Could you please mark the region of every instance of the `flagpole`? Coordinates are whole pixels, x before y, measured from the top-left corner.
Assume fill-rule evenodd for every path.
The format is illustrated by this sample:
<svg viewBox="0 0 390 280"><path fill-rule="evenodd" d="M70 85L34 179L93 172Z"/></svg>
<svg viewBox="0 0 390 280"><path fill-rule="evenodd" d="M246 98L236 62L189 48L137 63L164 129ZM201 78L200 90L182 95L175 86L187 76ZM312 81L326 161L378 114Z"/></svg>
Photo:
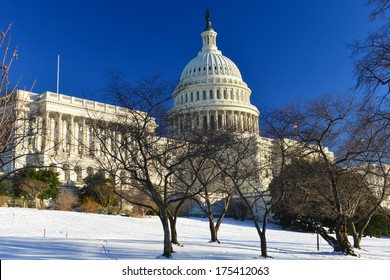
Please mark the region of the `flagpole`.
<svg viewBox="0 0 390 280"><path fill-rule="evenodd" d="M59 69L60 60L60 56L58 53L57 66L57 95L59 92L59 73L60 67Z"/></svg>

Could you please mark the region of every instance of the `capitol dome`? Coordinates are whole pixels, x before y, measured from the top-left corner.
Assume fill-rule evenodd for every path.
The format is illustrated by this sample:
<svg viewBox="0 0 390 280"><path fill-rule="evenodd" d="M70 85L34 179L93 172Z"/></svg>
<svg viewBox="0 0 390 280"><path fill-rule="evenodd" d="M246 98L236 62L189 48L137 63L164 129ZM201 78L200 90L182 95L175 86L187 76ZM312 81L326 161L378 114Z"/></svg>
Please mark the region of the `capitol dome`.
<svg viewBox="0 0 390 280"><path fill-rule="evenodd" d="M251 91L243 80L240 72L236 64L222 53L217 47L216 40L217 34L211 26L209 10L206 15L206 29L201 33L202 41L202 48L196 57L189 61L182 72L179 83L172 95L174 102L174 107L170 112L171 119L170 128L171 132L176 135L186 132L189 128L200 127L206 127L214 129L223 129L227 127L233 127L245 132L258 133L258 122L259 112L257 108L250 104L250 99Z"/></svg>
<svg viewBox="0 0 390 280"><path fill-rule="evenodd" d="M242 80L241 74L238 68L233 61L226 57L222 55L220 51L216 52L200 52L198 56L191 60L185 67L182 73L181 77L180 82L185 82L186 80L190 80L194 78L198 78L204 76L228 76Z"/></svg>

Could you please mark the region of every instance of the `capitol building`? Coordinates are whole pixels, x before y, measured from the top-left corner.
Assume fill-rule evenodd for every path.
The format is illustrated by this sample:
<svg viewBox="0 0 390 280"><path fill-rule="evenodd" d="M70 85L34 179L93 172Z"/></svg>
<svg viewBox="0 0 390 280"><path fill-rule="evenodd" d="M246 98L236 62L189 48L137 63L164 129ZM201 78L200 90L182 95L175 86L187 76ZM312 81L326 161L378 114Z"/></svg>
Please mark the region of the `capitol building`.
<svg viewBox="0 0 390 280"><path fill-rule="evenodd" d="M39 94L27 91L17 90L17 96L24 115L29 116L27 121L18 128L18 133L25 135L24 139L13 151L11 158L16 159L1 167L3 172L8 172L27 166L39 166L48 167L60 174L60 180L64 186L83 187L83 178L99 170L97 159L102 156L91 123L96 120L108 122L114 122L118 120L117 115L126 114L127 109L120 107L52 92L46 92ZM246 137L255 137L258 144L258 160L272 161L273 140L259 136L259 121L260 112L250 101L252 92L244 81L236 64L222 53L217 46L217 32L213 29L208 11L206 17L206 26L201 35L202 47L196 57L189 61L182 72L179 83L172 94L174 104L169 113L169 137L178 138L193 128L200 127L218 130L232 128L238 129ZM268 185L272 179L272 170L264 170L262 185ZM112 135L116 131L100 131L101 134ZM115 148L114 143L106 143L110 147ZM116 140L118 136L107 138Z"/></svg>

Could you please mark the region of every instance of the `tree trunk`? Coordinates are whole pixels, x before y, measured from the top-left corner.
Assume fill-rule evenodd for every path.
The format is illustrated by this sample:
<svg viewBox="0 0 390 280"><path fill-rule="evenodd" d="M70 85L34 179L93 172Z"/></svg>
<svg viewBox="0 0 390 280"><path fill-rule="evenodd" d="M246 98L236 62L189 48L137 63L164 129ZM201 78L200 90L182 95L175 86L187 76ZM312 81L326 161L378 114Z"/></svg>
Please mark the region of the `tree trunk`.
<svg viewBox="0 0 390 280"><path fill-rule="evenodd" d="M338 220L336 227L336 237L337 243L334 249L337 252L343 252L349 255L357 256L354 252L352 247L348 239L347 228L346 221L346 217L342 215Z"/></svg>
<svg viewBox="0 0 390 280"><path fill-rule="evenodd" d="M177 223L177 220L180 208L181 208L186 200L187 199L182 199L175 208L174 211L173 215L172 212L168 212L169 222L170 220L171 234L171 240L172 244L179 245L177 246L182 246L178 240L178 236L176 227Z"/></svg>
<svg viewBox="0 0 390 280"><path fill-rule="evenodd" d="M319 223L313 220L312 223L313 228L318 232L323 239L333 248L335 252L342 252L348 255L357 256L354 252L352 247L348 239L347 231L346 222L345 218L341 217L338 222L336 228L336 238L333 238L335 237L329 235L325 228Z"/></svg>
<svg viewBox="0 0 390 280"><path fill-rule="evenodd" d="M212 213L210 213L208 214L209 224L210 233L211 237L210 242L213 243L220 243L220 241L218 239L218 232L215 226L214 219L214 217Z"/></svg>
<svg viewBox="0 0 390 280"><path fill-rule="evenodd" d="M227 209L228 209L232 194L230 194L225 198L224 207L222 211L221 215L218 219L215 227L217 234L224 218L226 215Z"/></svg>
<svg viewBox="0 0 390 280"><path fill-rule="evenodd" d="M205 213L209 221L209 226L211 238L210 241L212 243L220 243L218 239L218 232L215 225L213 212L212 210L212 206L210 200L208 196L207 187L205 190L205 201L207 206L207 210L203 207L202 206L198 200L196 200L204 213Z"/></svg>
<svg viewBox="0 0 390 280"><path fill-rule="evenodd" d="M267 251L267 246L266 235L265 231L261 231L259 235L260 237L261 256L265 258L269 257Z"/></svg>
<svg viewBox="0 0 390 280"><path fill-rule="evenodd" d="M168 212L165 206L160 208L159 216L163 227L164 237L164 243L163 256L167 258L171 258L172 256L173 250L171 240L170 228L169 223Z"/></svg>
<svg viewBox="0 0 390 280"><path fill-rule="evenodd" d="M176 228L177 221L177 217L175 217L171 215L169 215L170 228L171 232L171 243L177 245L181 245L178 240L178 236Z"/></svg>
<svg viewBox="0 0 390 280"><path fill-rule="evenodd" d="M359 249L361 249L360 245L361 239L361 235L357 232L356 227L354 222L350 222L352 233L354 244L354 248Z"/></svg>
<svg viewBox="0 0 390 280"><path fill-rule="evenodd" d="M316 225L316 232L318 232L323 239L333 248L335 248L337 246L338 242L335 238L331 236L327 233L326 229L325 229L320 225Z"/></svg>
<svg viewBox="0 0 390 280"><path fill-rule="evenodd" d="M266 233L267 221L268 213L267 211L264 213L263 220L262 228L261 228L257 217L252 206L249 202L247 198L246 198L240 194L243 200L249 209L260 240L261 257L266 258L270 257L267 252L267 246Z"/></svg>

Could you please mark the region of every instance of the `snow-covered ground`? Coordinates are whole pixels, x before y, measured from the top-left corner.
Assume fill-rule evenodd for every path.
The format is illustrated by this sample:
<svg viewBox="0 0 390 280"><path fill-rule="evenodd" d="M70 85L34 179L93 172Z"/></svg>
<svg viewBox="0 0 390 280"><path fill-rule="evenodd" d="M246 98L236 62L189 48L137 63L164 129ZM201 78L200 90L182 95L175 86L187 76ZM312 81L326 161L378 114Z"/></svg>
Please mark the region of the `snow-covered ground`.
<svg viewBox="0 0 390 280"><path fill-rule="evenodd" d="M154 259L159 258L162 252L162 229L158 217L142 218L136 218L58 211L53 211L17 208L0 208L0 260L11 259L21 260L25 259L98 260ZM251 221L235 221L231 219L226 219L220 229L219 238L222 244L209 244L209 233L207 219L197 218L179 218L177 226L180 240L184 247L175 247L174 259L183 260L197 259L202 260L208 259L215 260L255 259L260 257L259 240L256 231ZM320 240L320 250L316 251L316 234L295 232L283 230L272 224L267 233L269 255L276 259L314 259L318 260L357 259L334 253L324 240ZM356 251L361 255L360 259L385 260L390 260L390 238L364 238L362 242L363 250Z"/></svg>

